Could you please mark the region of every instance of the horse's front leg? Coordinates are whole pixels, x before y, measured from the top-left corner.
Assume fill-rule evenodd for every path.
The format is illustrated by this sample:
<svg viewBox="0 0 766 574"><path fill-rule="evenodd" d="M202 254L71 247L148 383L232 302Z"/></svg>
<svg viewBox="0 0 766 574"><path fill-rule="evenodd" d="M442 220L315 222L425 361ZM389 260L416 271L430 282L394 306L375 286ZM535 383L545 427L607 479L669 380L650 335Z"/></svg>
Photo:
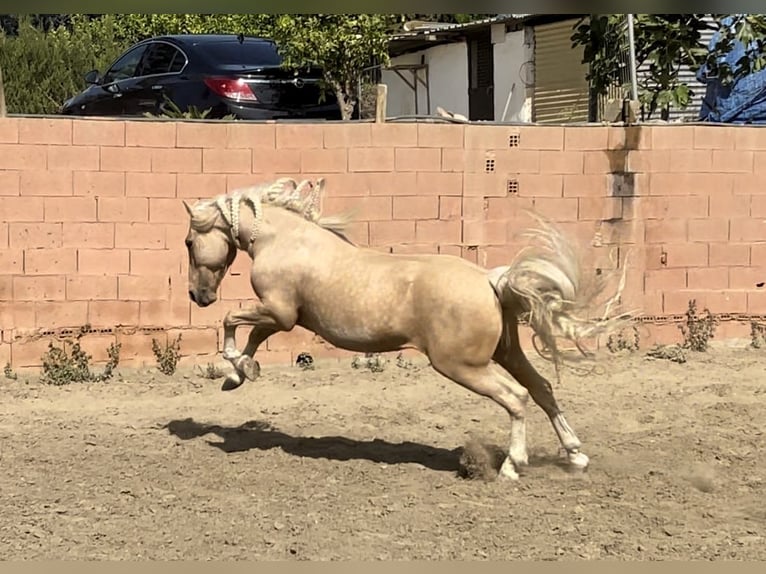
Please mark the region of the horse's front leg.
<svg viewBox="0 0 766 574"><path fill-rule="evenodd" d="M234 311L230 311L223 320L224 334L224 344L223 357L231 363L235 370L227 379L223 386L225 390L236 388L246 380L254 380L260 375L260 365L254 358L255 353L260 345L272 334L285 329L281 322L270 309L261 304L251 308ZM241 353L236 346L236 329L240 326L252 326L245 347Z"/></svg>

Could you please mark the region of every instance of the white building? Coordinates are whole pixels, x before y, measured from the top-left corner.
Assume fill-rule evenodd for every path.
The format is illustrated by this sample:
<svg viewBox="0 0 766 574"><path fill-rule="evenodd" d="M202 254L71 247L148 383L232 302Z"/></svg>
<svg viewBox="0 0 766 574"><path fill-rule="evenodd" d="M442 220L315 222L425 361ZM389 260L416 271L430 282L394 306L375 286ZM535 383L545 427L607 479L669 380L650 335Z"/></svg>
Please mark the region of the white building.
<svg viewBox="0 0 766 574"><path fill-rule="evenodd" d="M473 121L563 123L595 121L598 115L597 103L590 98L587 80L588 65L582 63L583 47L572 47L571 36L582 15L534 15L517 14L499 16L462 25L442 25L430 23L427 28L403 32L392 36L389 45L391 61L389 68L382 70L380 81L388 86L387 117L434 114L438 107L464 116ZM695 102L684 111L672 113L673 119L696 115L704 89L689 72L689 80L695 92Z"/></svg>

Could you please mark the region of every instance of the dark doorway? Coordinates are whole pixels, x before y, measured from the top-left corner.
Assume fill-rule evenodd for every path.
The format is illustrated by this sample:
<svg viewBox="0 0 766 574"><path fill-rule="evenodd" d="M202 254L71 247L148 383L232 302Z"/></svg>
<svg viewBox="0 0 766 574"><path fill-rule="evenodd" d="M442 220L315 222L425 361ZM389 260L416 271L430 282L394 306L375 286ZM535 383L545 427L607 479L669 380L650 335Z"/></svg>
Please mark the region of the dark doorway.
<svg viewBox="0 0 766 574"><path fill-rule="evenodd" d="M493 71L494 63L490 29L487 28L479 32L472 34L467 38L468 48L469 88L469 120L494 120L494 75Z"/></svg>

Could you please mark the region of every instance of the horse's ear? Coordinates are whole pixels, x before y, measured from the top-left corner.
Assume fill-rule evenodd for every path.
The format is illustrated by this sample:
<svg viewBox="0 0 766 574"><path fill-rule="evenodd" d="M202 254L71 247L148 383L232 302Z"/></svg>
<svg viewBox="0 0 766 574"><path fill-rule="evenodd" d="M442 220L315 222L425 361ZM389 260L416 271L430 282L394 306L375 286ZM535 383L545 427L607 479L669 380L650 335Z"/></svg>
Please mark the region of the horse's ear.
<svg viewBox="0 0 766 574"><path fill-rule="evenodd" d="M191 206L185 201L187 200L182 200L182 202L189 216L191 217L193 213Z"/></svg>

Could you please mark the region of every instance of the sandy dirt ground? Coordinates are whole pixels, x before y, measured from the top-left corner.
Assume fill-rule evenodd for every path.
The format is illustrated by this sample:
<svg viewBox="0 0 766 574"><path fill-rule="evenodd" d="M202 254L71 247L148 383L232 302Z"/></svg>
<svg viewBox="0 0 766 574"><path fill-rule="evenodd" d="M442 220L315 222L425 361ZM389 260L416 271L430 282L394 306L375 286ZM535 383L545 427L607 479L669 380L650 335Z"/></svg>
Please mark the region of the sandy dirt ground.
<svg viewBox="0 0 766 574"><path fill-rule="evenodd" d="M554 391L592 461L587 473L574 474L563 469L553 429L538 406L531 406L528 429L530 465L518 483L460 477L460 452L472 436L489 446L506 446L509 420L499 407L438 376L423 361L404 367L391 362L382 373L352 368L350 361L317 362L313 371L264 365L261 379L229 392L220 391L222 380L209 380L190 370L168 377L152 369L121 371L111 383L51 387L26 376L13 381L0 377L0 552L2 559L543 559L747 559L766 560L766 496L763 428L766 421L766 350L717 348L681 364L647 358L641 353L617 356L605 353L595 373L582 377L568 371ZM551 366L534 358L541 371L551 377Z"/></svg>

